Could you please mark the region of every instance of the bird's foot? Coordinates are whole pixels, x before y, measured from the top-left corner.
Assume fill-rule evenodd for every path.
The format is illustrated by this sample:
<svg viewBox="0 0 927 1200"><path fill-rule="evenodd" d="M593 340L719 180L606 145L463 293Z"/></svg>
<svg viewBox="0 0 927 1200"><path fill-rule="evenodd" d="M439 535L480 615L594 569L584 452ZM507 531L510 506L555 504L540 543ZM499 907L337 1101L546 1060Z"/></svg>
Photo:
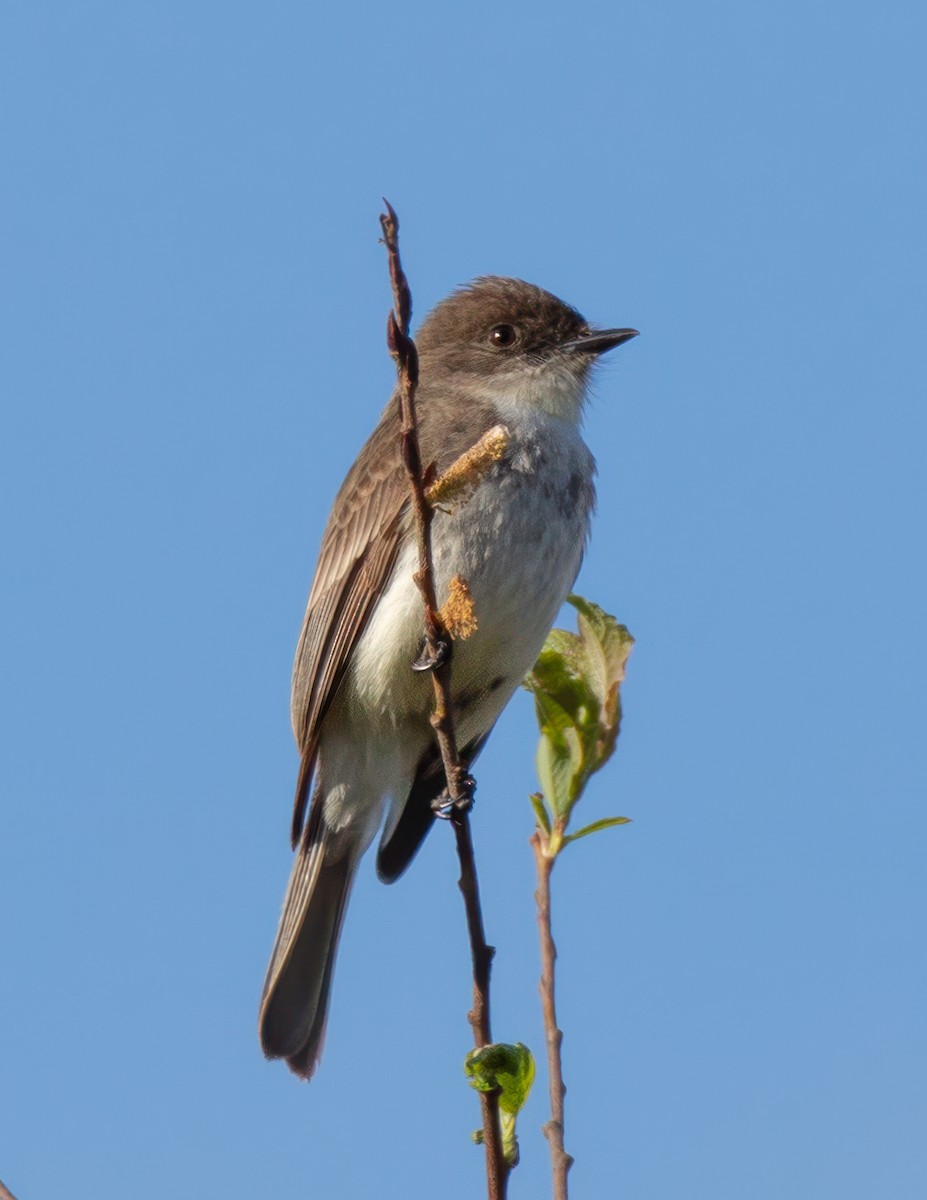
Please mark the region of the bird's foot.
<svg viewBox="0 0 927 1200"><path fill-rule="evenodd" d="M433 648L425 641L419 658L412 663L412 670L418 672L425 672L435 670L449 660L451 652L450 643L442 639L436 642Z"/></svg>
<svg viewBox="0 0 927 1200"><path fill-rule="evenodd" d="M457 813L467 813L473 808L476 782L473 776L468 773L463 773L458 782L459 793L456 798L452 798L447 788L430 803L433 814L440 819L449 820Z"/></svg>

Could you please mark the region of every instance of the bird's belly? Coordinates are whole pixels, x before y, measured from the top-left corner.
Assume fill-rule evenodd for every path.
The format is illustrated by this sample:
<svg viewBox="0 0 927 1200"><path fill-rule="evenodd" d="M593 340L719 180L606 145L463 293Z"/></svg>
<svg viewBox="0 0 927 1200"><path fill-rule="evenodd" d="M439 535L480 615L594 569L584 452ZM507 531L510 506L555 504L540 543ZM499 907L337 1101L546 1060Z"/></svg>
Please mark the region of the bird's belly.
<svg viewBox="0 0 927 1200"><path fill-rule="evenodd" d="M548 631L580 568L590 505L567 506L555 481L510 477L497 485L480 487L468 504L452 514L436 513L432 539L438 603L444 604L453 575L465 578L473 600L476 629L469 637L455 639L452 648L452 683L461 745L486 731L536 659ZM417 550L410 543L400 555L388 585L356 649L347 681L347 700L357 716L386 732L411 722L426 729L434 695L429 678L411 671L411 664L420 654L423 637L422 601L412 576L417 564Z"/></svg>

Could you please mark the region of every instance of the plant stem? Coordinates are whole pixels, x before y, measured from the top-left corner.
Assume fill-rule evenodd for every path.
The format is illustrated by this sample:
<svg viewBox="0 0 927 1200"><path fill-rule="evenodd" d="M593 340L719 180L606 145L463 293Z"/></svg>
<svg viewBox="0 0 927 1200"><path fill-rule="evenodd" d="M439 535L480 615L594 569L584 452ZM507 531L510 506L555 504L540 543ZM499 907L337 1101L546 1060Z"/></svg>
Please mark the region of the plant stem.
<svg viewBox="0 0 927 1200"><path fill-rule="evenodd" d="M490 1011L490 983L491 965L495 950L485 939L477 873L468 812L454 809L451 818L455 833L460 869L459 887L464 899L470 940L473 975L473 1005L468 1015L477 1049L492 1042ZM491 1200L505 1200L510 1169L504 1157L499 1111L499 1091L479 1092L483 1122L484 1144L486 1148L487 1192Z"/></svg>
<svg viewBox="0 0 927 1200"><path fill-rule="evenodd" d="M388 324L388 346L397 364L398 396L401 418L401 457L407 473L419 554L419 566L414 578L423 600L426 649L432 664L430 672L434 690L434 708L431 721L442 758L461 871L459 885L465 901L473 967L473 1006L469 1018L477 1048L490 1043L489 994L490 965L494 951L485 941L474 855L467 812L472 798L473 782L461 762L457 748L450 685L451 665L447 654L448 636L438 612L431 545L432 506L428 502L419 448L415 396L418 377L418 355L409 333L411 314L411 292L401 264L398 243L398 217L387 201L387 213L379 217L387 250L394 303ZM503 1152L497 1092L480 1093L486 1161L488 1200L505 1200L508 1171Z"/></svg>
<svg viewBox="0 0 927 1200"><path fill-rule="evenodd" d="M542 1129L550 1147L554 1200L568 1200L568 1172L574 1160L564 1149L564 1098L567 1090L563 1081L561 1048L563 1035L557 1023L555 996L555 965L557 953L552 933L550 878L556 859L547 854L548 836L537 830L531 839L536 861L538 886L535 894L542 968L539 989L541 995L547 1053L551 1117ZM561 822L555 822L554 833L558 831Z"/></svg>

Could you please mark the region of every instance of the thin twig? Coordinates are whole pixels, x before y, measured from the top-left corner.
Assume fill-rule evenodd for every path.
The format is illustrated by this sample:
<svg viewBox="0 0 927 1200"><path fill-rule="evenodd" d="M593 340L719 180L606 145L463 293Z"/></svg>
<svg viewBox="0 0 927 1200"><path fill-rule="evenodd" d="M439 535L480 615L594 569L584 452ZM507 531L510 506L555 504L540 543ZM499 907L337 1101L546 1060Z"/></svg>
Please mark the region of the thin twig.
<svg viewBox="0 0 927 1200"><path fill-rule="evenodd" d="M439 613L435 587L430 535L433 510L426 497L417 430L415 394L418 377L418 353L409 333L411 313L411 292L401 265L398 244L398 216L386 200L387 211L380 220L389 261L394 306L388 320L388 347L397 364L399 406L401 418L401 457L407 473L419 554L419 565L414 578L423 600L426 652L434 687L434 709L431 720L442 758L461 871L459 885L465 901L473 967L473 1007L468 1016L477 1048L491 1042L489 998L490 966L494 952L485 940L468 811L474 784L461 762L457 748L450 687L449 637ZM480 1093L487 1172L488 1200L505 1200L508 1172L503 1153L497 1092Z"/></svg>
<svg viewBox="0 0 927 1200"><path fill-rule="evenodd" d="M539 988L541 997L546 1040L551 1118L542 1129L549 1143L553 1181L553 1200L568 1200L568 1172L574 1160L564 1149L564 1100L566 1088L563 1082L561 1048L563 1035L557 1023L555 996L555 965L557 953L552 933L550 898L550 879L555 860L546 853L547 837L537 830L531 839L536 861L538 886L535 896L539 931L542 970Z"/></svg>

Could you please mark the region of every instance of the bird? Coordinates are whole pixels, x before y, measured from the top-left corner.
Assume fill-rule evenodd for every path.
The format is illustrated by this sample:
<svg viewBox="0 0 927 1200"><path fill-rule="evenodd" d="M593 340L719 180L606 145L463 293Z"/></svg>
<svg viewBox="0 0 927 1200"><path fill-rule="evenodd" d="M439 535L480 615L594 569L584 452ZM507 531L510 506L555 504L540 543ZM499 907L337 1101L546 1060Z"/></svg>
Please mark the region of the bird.
<svg viewBox="0 0 927 1200"><path fill-rule="evenodd" d="M400 418L395 393L337 493L322 541L296 652L292 679L291 720L301 760L291 834L295 855L260 1005L259 1036L266 1057L284 1059L296 1076L311 1079L321 1055L339 938L358 864L381 829L375 867L382 881L392 883L405 871L435 820L435 806L447 785L432 726L433 688L427 676L412 669L424 646L423 604L413 576L419 562L407 480L399 452ZM432 527L433 568L439 604L454 576L464 577L472 599L476 631L452 643L451 684L455 725L462 764L468 771L506 704L533 664L581 566L595 503L595 462L581 435L581 421L593 367L601 355L638 335L633 328L594 329L574 308L542 288L514 278L483 276L456 290L433 309L416 334L419 368L416 402L421 461L439 475L490 430L504 426L505 448L464 505L435 510Z"/></svg>

